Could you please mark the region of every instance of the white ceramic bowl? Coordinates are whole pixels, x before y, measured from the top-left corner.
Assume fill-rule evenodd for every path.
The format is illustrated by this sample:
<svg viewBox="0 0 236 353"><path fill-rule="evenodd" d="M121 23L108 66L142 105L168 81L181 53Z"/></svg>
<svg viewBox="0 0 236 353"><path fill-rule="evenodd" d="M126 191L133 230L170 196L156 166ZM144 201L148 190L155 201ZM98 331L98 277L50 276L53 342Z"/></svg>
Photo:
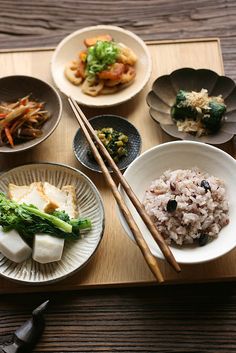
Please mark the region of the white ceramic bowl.
<svg viewBox="0 0 236 353"><path fill-rule="evenodd" d="M132 162L124 174L125 177L130 184L140 201L142 201L146 190L149 186L152 180L157 179L165 170L185 169L195 167L207 172L212 175L221 178L225 181L229 203L229 213L230 223L221 230L217 238L202 247L197 246L191 247L184 246L180 248L174 247L170 247L177 262L187 264L199 263L209 261L224 255L236 246L236 238L235 234L236 224L236 185L235 181L236 173L236 162L230 155L215 147L203 143L186 141L177 141L162 144L154 147L144 153ZM121 188L122 195L153 254L157 257L163 259L162 254L145 225ZM129 237L134 240L131 232L121 213L119 212L120 220Z"/></svg>
<svg viewBox="0 0 236 353"><path fill-rule="evenodd" d="M92 107L103 107L116 105L129 100L141 91L149 80L152 67L151 57L147 47L143 40L133 33L116 26L102 25L97 25L99 26L88 27L75 31L61 41L57 47L52 57L51 64L51 70L54 81L59 90L67 96L75 99L78 103ZM137 73L134 82L128 86L115 93L107 95L101 95L94 97L92 97L83 93L80 86L76 86L69 82L64 75L65 65L74 59L80 50L82 50L86 48L83 42L85 38L96 36L100 34L110 34L116 42L122 43L133 50L138 57L138 60L135 67Z"/></svg>
<svg viewBox="0 0 236 353"><path fill-rule="evenodd" d="M77 204L80 216L90 218L92 222L92 229L75 242L65 242L62 258L60 261L46 264L41 264L30 258L22 263L17 264L7 259L0 252L0 275L12 280L26 284L37 285L52 283L63 279L73 274L83 267L91 258L97 249L102 237L104 228L104 211L101 197L97 189L90 179L83 173L75 169L65 165L50 163L39 163L35 164L30 164L17 167L5 173L0 176L0 191L7 194L9 182L18 185L28 185L33 182L38 181L46 181L60 188L65 185L71 185L75 186Z"/></svg>

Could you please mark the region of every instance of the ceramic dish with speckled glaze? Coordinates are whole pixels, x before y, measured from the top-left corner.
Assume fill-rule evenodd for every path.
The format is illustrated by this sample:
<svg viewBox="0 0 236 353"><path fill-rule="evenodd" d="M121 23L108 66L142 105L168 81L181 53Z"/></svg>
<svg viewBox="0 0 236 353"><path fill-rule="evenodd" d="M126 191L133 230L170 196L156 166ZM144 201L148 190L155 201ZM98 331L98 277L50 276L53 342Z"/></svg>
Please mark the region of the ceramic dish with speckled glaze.
<svg viewBox="0 0 236 353"><path fill-rule="evenodd" d="M21 263L16 263L9 260L0 253L0 275L9 279L26 284L37 285L47 284L59 281L73 274L82 268L91 258L100 244L104 229L104 210L101 197L97 189L90 179L83 173L75 169L65 165L50 163L39 163L35 164L30 164L17 167L5 173L0 176L0 192L8 193L8 187L9 183L13 183L17 185L28 185L33 182L42 181L46 181L60 188L66 185L72 185L75 187L77 208L80 216L89 218L92 222L92 229L77 240L73 241L66 240L62 257L60 261L44 264L39 263L30 258Z"/></svg>
<svg viewBox="0 0 236 353"><path fill-rule="evenodd" d="M120 170L126 169L131 162L140 154L141 148L141 137L136 127L124 118L114 115L108 114L94 117L89 120L92 126L95 130L110 127L119 132L121 132L128 136L128 142L126 146L127 151L127 155L122 157L117 164ZM102 172L100 168L89 152L90 151L88 143L81 129L78 129L73 142L73 149L76 157L80 163L91 170L98 172ZM109 171L112 171L110 167L108 167Z"/></svg>
<svg viewBox="0 0 236 353"><path fill-rule="evenodd" d="M215 145L224 143L230 140L236 133L236 87L234 81L227 77L218 75L217 73L211 70L205 69L182 68L174 71L169 75L162 76L156 79L153 84L152 89L147 96L147 102L150 108L149 111L151 117L160 124L161 128L169 135L180 139L196 141L207 143ZM198 137L186 132L179 131L171 116L171 109L175 102L177 93L180 89L189 92L194 91L198 92L205 88L208 92L209 96L216 96L221 95L226 106L226 112L222 120L220 129L216 133Z"/></svg>
<svg viewBox="0 0 236 353"><path fill-rule="evenodd" d="M67 96L75 99L80 104L92 107L105 107L112 106L126 102L138 94L142 90L149 80L152 68L152 62L150 53L146 45L142 39L135 34L129 31L119 27L110 25L97 25L80 29L70 34L59 43L53 55L51 62L51 70L53 79L59 90ZM78 52L85 49L84 40L87 38L95 37L106 34L111 36L115 42L120 43L133 51L137 57L137 61L135 64L135 68L136 74L135 78L131 83L114 93L92 96L83 93L80 86L73 85L64 75L66 64L78 56Z"/></svg>

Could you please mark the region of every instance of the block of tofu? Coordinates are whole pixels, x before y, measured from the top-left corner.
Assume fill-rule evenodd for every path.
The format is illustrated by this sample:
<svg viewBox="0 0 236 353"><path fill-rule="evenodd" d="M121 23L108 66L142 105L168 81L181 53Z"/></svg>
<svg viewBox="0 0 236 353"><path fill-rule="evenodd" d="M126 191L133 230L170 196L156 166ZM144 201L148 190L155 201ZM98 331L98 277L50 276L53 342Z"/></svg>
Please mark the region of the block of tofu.
<svg viewBox="0 0 236 353"><path fill-rule="evenodd" d="M17 263L21 263L27 259L31 256L32 250L28 245L21 237L16 230L12 230L8 232L4 232L1 226L0 227L0 252L6 257L12 261Z"/></svg>
<svg viewBox="0 0 236 353"><path fill-rule="evenodd" d="M64 239L58 238L50 235L44 234L37 234L34 239L33 254L32 256L34 260L40 263L44 264L53 262L61 260L62 255L64 246Z"/></svg>
<svg viewBox="0 0 236 353"><path fill-rule="evenodd" d="M70 185L63 186L62 189L60 189L49 183L44 181L43 186L43 190L45 194L53 204L57 204L58 206L57 210L64 211L68 214L70 218L76 218L78 213L77 211L76 200L76 195L74 186Z"/></svg>
<svg viewBox="0 0 236 353"><path fill-rule="evenodd" d="M23 194L23 196L17 200L13 197L13 201L14 200L21 204L24 203L28 204L32 204L38 208L40 210L46 212L53 212L57 207L58 209L58 204L56 204L49 199L45 194L43 190L43 187L41 182L35 182L31 184L30 183L30 187L27 193Z"/></svg>
<svg viewBox="0 0 236 353"><path fill-rule="evenodd" d="M30 185L23 185L21 186L10 183L8 187L8 194L10 199L15 201L18 202L25 194L29 192L30 188Z"/></svg>

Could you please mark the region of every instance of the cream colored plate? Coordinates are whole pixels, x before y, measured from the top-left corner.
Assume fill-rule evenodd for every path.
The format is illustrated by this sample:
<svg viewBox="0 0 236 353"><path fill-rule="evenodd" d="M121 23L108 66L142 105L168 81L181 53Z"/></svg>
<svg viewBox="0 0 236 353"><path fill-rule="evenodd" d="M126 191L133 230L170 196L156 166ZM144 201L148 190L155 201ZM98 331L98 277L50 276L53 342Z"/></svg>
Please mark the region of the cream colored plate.
<svg viewBox="0 0 236 353"><path fill-rule="evenodd" d="M6 193L10 182L20 185L29 184L35 181L46 181L60 188L65 185L70 184L75 186L79 212L80 216L89 217L92 221L93 227L85 236L77 241L65 243L63 255L61 261L43 265L29 259L23 263L17 264L7 259L0 253L0 275L10 279L30 284L46 284L61 280L67 277L77 271L88 262L91 257L96 250L102 237L104 228L104 210L101 198L99 193L95 186L86 175L75 169L64 165L44 163L26 165L15 168L5 173L0 176L0 191Z"/></svg>
<svg viewBox="0 0 236 353"><path fill-rule="evenodd" d="M87 27L79 30L72 33L61 41L54 52L51 62L51 70L54 82L61 92L70 97L74 98L78 103L92 107L101 107L117 105L130 99L140 92L144 88L150 77L152 66L151 56L147 47L143 40L133 33L116 26L98 25L99 26ZM110 34L116 42L121 43L130 48L134 51L138 58L136 65L136 76L134 81L128 86L112 94L106 95L99 95L94 97L84 94L81 90L81 86L75 86L66 79L64 75L65 65L77 57L79 51L86 49L86 48L83 42L85 38L96 36L102 34Z"/></svg>

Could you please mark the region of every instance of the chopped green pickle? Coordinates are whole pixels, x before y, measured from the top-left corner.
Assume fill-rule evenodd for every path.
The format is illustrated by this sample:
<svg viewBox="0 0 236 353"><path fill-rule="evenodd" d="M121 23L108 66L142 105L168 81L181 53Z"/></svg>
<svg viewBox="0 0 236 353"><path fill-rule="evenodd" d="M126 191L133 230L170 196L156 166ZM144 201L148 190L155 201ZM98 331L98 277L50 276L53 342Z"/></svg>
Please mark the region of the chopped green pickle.
<svg viewBox="0 0 236 353"><path fill-rule="evenodd" d="M116 163L124 156L126 156L128 152L127 150L128 136L123 133L124 132L119 132L110 127L106 127L99 130L96 130L97 135L113 159ZM88 153L91 158L92 154L90 150Z"/></svg>

